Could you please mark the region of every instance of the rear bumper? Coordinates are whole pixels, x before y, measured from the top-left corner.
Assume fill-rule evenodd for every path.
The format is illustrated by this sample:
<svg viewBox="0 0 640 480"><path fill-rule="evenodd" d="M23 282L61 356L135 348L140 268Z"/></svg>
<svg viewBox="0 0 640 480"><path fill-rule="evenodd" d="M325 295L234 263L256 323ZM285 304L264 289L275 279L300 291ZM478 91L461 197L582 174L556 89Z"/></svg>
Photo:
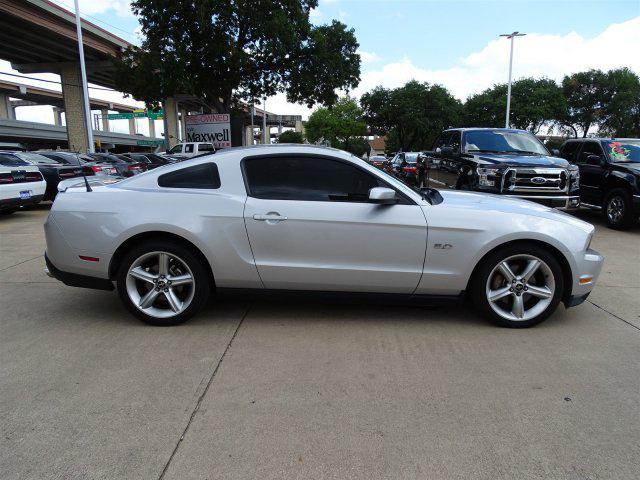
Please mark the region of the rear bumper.
<svg viewBox="0 0 640 480"><path fill-rule="evenodd" d="M39 203L43 200L43 195L41 194L39 195L35 195L28 199L14 198L8 199L4 199L0 200L0 211L12 208L20 207L24 206L33 205Z"/></svg>
<svg viewBox="0 0 640 480"><path fill-rule="evenodd" d="M531 201L550 207L565 210L570 210L579 208L580 204L580 199L579 195L552 196L516 195L507 195L510 197L514 197Z"/></svg>
<svg viewBox="0 0 640 480"><path fill-rule="evenodd" d="M59 270L49 259L46 252L44 256L45 258L46 266L45 273L49 276L58 280L69 286L94 289L111 291L114 290L113 282L107 279L103 279L84 275L66 272Z"/></svg>

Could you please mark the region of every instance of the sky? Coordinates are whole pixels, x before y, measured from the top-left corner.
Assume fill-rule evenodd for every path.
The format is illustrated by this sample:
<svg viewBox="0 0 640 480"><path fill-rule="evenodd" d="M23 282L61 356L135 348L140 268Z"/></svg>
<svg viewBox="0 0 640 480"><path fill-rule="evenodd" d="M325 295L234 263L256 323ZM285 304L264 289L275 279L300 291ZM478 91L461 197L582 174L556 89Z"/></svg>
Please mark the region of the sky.
<svg viewBox="0 0 640 480"><path fill-rule="evenodd" d="M357 97L378 85L390 88L401 86L411 80L441 84L462 100L495 84L506 82L508 74L509 41L498 35L518 31L528 34L515 40L513 75L515 79L530 76L561 80L564 75L592 68L608 69L626 66L640 75L640 0L509 0L446 1L442 0L320 0L318 7L311 12L312 23L320 25L337 19L354 29L362 59L360 84L350 95ZM133 43L139 43L139 26L127 0L80 0L81 15L88 20ZM306 119L311 111L305 106L287 103L284 94L267 99L266 109L277 114L302 114ZM38 107L18 108L18 118L38 121L34 117L48 117L40 121L53 122L52 114ZM93 90L90 96L135 104L120 94ZM65 8L72 9L73 0L52 0ZM0 61L0 72L12 71L7 63ZM126 132L126 120L115 129ZM146 125L141 125L141 133L145 133ZM52 75L43 78L58 78Z"/></svg>

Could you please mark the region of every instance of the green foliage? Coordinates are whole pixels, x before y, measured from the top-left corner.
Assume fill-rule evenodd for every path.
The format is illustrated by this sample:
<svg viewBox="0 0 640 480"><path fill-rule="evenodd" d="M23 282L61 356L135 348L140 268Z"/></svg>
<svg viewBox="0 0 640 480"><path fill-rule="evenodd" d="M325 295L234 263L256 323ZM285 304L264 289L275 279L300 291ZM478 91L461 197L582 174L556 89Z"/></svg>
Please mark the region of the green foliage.
<svg viewBox="0 0 640 480"><path fill-rule="evenodd" d="M536 134L544 124L553 122L563 115L566 110L566 103L560 88L553 80L544 78L540 79L526 78L512 82L510 121L511 127L529 130ZM500 84L470 97L465 104L465 122L468 126L487 127L500 127L504 125L506 110L507 84Z"/></svg>
<svg viewBox="0 0 640 480"><path fill-rule="evenodd" d="M390 151L416 151L428 149L442 129L461 124L462 104L449 93L447 89L441 86L411 81L404 86L394 89L387 89L378 87L362 96L360 101L364 111L364 118L373 133L387 134L386 148Z"/></svg>
<svg viewBox="0 0 640 480"><path fill-rule="evenodd" d="M599 117L599 124L601 132L606 132L613 136L622 137L640 137L640 80L638 76L627 68L608 71L605 89L605 96L607 100Z"/></svg>
<svg viewBox="0 0 640 480"><path fill-rule="evenodd" d="M560 119L561 123L571 128L577 137L580 131L583 137L586 137L590 128L597 125L604 106L607 101L606 96L606 92L607 74L599 70L591 70L587 71L575 73L571 75L565 76L562 82L562 88L567 104L567 109L565 115Z"/></svg>
<svg viewBox="0 0 640 480"><path fill-rule="evenodd" d="M367 139L363 137L355 137L350 139L347 143L344 143L337 147L342 149L351 153L360 158L366 153L370 152L370 147L369 143Z"/></svg>
<svg viewBox="0 0 640 480"><path fill-rule="evenodd" d="M343 97L337 101L334 105L328 108L319 108L310 115L309 119L305 125L305 133L307 138L311 143L315 143L320 140L324 140L329 142L331 146L338 148L349 149L350 143L354 137L363 136L366 132L366 125L362 119L362 111L354 99L347 97Z"/></svg>
<svg viewBox="0 0 640 480"><path fill-rule="evenodd" d="M277 142L280 143L294 143L299 144L304 143L304 139L302 133L292 130L283 131L281 135L278 137Z"/></svg>
<svg viewBox="0 0 640 480"><path fill-rule="evenodd" d="M309 11L317 6L317 0L284 0L276 2L269 0L198 0L170 2L163 0L134 0L131 7L139 19L144 39L140 47L127 49L116 62L118 88L149 104L155 104L168 96L188 94L200 97L208 108L227 112L240 101L269 96L286 90L289 101L329 105L337 100L336 89L353 89L359 82L360 58L356 51L358 47L353 31L335 20L331 25L313 26L309 21Z"/></svg>

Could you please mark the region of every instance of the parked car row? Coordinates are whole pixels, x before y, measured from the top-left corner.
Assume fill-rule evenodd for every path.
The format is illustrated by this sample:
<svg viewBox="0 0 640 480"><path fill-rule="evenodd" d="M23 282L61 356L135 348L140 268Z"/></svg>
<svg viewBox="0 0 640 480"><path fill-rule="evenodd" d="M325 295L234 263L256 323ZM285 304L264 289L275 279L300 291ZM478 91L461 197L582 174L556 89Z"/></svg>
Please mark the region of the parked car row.
<svg viewBox="0 0 640 480"><path fill-rule="evenodd" d="M10 213L23 206L31 205L43 201L53 200L57 195L60 182L78 177L106 176L115 177L129 177L158 167L176 162L178 159L152 153L125 153L121 154L103 153L84 154L59 150L21 151L2 150L0 154L0 213Z"/></svg>
<svg viewBox="0 0 640 480"><path fill-rule="evenodd" d="M640 140L592 138L567 140L560 149L551 152L530 132L513 129L456 128L445 130L435 141L431 150L422 152L399 152L389 161L379 161L377 166L412 186L475 191L527 199L544 205L567 210L577 209L581 206L603 210L608 225L612 228L623 229L631 227L640 217Z"/></svg>

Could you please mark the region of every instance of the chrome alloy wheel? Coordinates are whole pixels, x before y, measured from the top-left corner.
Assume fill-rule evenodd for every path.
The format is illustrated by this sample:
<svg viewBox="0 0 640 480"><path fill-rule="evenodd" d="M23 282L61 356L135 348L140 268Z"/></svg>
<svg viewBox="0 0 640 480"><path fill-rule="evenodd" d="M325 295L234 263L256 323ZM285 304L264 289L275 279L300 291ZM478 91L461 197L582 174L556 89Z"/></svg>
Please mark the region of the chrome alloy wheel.
<svg viewBox="0 0 640 480"><path fill-rule="evenodd" d="M606 212L609 220L611 223L615 224L619 223L622 219L624 215L624 200L620 196L616 195L611 198L608 203Z"/></svg>
<svg viewBox="0 0 640 480"><path fill-rule="evenodd" d="M193 300L195 291L195 280L192 272L184 261L176 255L166 252L153 251L142 255L131 264L126 277L126 290L130 300L136 307L146 314L158 318L167 318L175 316L186 310Z"/></svg>
<svg viewBox="0 0 640 480"><path fill-rule="evenodd" d="M520 254L506 258L493 268L487 280L486 287L486 297L491 308L501 317L512 321L527 321L541 314L551 304L555 291L555 280L551 269L544 261L532 255Z"/></svg>

